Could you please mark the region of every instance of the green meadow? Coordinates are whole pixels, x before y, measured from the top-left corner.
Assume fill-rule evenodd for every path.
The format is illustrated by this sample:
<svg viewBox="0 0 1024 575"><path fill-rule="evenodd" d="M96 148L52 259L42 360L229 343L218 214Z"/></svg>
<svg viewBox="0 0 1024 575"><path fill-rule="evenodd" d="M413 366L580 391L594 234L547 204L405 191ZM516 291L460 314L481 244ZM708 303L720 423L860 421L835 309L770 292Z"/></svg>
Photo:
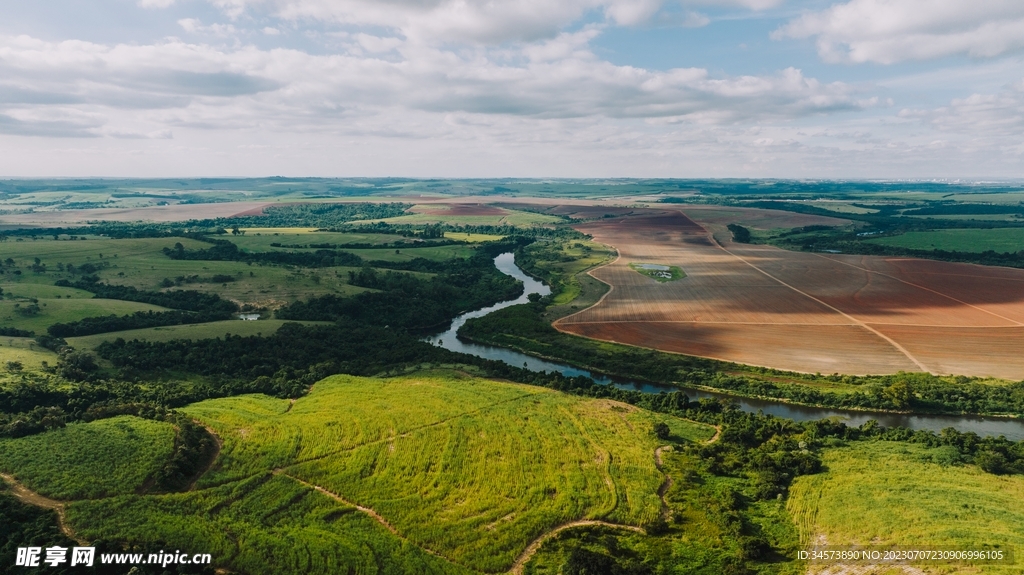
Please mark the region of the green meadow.
<svg viewBox="0 0 1024 575"><path fill-rule="evenodd" d="M991 250L1001 253L1006 252L1016 252L1024 250L1024 228L995 228L991 229L950 229L927 231L912 231L896 236L873 239L868 242L912 249L929 250L935 249L950 251L980 252Z"/></svg>
<svg viewBox="0 0 1024 575"><path fill-rule="evenodd" d="M48 326L55 323L76 321L88 317L111 315L125 315L140 311L158 311L166 309L158 306L118 300L96 299L61 299L35 298L39 301L34 303L28 300L0 300L0 326L32 331L38 335L45 333Z"/></svg>
<svg viewBox="0 0 1024 575"><path fill-rule="evenodd" d="M47 497L63 500L83 500L131 494L141 487L173 453L175 431L171 424L147 420L129 416L121 416L87 423L74 423L62 429L18 439L0 439L0 471L11 474L27 487Z"/></svg>
<svg viewBox="0 0 1024 575"><path fill-rule="evenodd" d="M78 349L93 349L103 342L118 339L163 342L184 339L196 340L217 338L229 335L245 336L272 335L285 323L293 323L288 320L262 319L256 321L226 320L197 324L190 324L121 331L85 336L67 338L68 344ZM313 322L303 321L298 323L309 325L329 322Z"/></svg>
<svg viewBox="0 0 1024 575"><path fill-rule="evenodd" d="M825 473L798 477L792 485L788 508L797 524L803 544L854 545L862 544L944 547L966 549L1006 548L1024 549L1024 479L1020 476L998 476L985 473L975 465L957 465L948 448L929 449L915 444L879 441L858 443L824 452ZM1016 566L986 565L972 567L971 573L1020 573L1019 558ZM955 564L936 572L961 572Z"/></svg>
<svg viewBox="0 0 1024 575"><path fill-rule="evenodd" d="M218 461L191 492L160 495L133 494L169 452L173 437L171 426L125 417L72 426L22 439L3 440L0 468L47 496L70 500L66 516L76 532L86 539L118 539L213 552L220 567L252 573L336 573L340 566L368 573L472 573L506 571L532 540L566 521L592 519L641 528L657 521L663 511L658 492L666 477L655 464L655 449L666 443L651 432L655 423L667 422L677 445L708 440L716 431L708 426L649 412L613 401L580 398L544 388L480 379L453 372L427 372L390 379L333 376L317 383L309 395L294 401L251 395L211 400L191 405L183 411L214 430L224 442Z"/></svg>

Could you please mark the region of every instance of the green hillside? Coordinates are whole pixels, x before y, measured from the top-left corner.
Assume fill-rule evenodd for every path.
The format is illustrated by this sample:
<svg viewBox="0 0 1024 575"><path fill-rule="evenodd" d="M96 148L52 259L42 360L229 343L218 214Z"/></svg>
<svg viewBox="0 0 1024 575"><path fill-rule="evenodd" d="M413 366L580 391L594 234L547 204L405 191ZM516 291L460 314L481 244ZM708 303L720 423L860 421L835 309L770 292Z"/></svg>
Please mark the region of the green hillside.
<svg viewBox="0 0 1024 575"><path fill-rule="evenodd" d="M631 527L648 526L661 518L662 504L658 492L666 477L655 464L655 449L666 442L653 434L654 423L667 422L676 444L707 440L716 432L711 427L645 411L613 401L580 398L537 387L479 379L454 373L428 374L388 379L335 376L317 383L309 395L294 401L251 395L205 401L184 410L218 433L224 444L214 468L200 480L195 491L164 495L127 495L149 468L137 461L129 462L136 474L104 492L126 496L71 502L65 513L77 533L88 539L119 539L214 553L220 566L252 573L336 573L347 568L359 573L495 572L507 570L532 541L565 522L588 518ZM63 444L55 439L82 428L104 426L119 429L127 418L118 418L6 442L21 455L7 462L8 471L26 479L52 457L52 450L38 450L39 458L31 457L37 445ZM96 494L46 487L42 477L35 484L52 495L77 499ZM103 439L98 436L76 442L76 449L103 453ZM119 453L127 449L123 438L110 438ZM82 479L99 471L82 463Z"/></svg>

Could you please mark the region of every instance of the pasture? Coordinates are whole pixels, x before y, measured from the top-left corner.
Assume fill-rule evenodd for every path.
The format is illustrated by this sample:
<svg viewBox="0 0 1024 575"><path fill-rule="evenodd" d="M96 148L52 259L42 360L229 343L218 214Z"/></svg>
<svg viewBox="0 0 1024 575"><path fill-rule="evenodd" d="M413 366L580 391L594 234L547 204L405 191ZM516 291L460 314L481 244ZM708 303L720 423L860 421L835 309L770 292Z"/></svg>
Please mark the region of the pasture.
<svg viewBox="0 0 1024 575"><path fill-rule="evenodd" d="M64 428L19 439L0 439L0 471L11 474L28 488L44 496L61 500L94 499L134 493L169 459L173 452L175 431L171 424L126 416L121 416L87 423L73 423Z"/></svg>
<svg viewBox="0 0 1024 575"><path fill-rule="evenodd" d="M658 490L666 478L655 464L654 449L665 442L652 433L654 423L668 421L676 442L705 441L715 434L713 428L611 401L578 398L543 388L478 379L448 371L381 379L335 376L317 383L309 395L293 402L257 395L208 400L184 410L213 429L225 441L217 463L192 492L71 502L66 510L69 522L86 539L117 538L189 548L201 543L230 569L282 573L332 573L348 569L404 573L389 560L439 574L506 570L533 539L567 520L594 519L641 527L661 516ZM64 445L58 437L96 423L11 441L19 454L5 469L28 481L35 469L47 469L51 452L36 445ZM148 465L132 460L135 476L95 484L107 494L125 493L145 476ZM40 474L34 485L50 494L80 498L74 489L46 484L54 473ZM78 439L74 451L94 456L104 438ZM82 478L101 469L102 457L95 465L80 463ZM241 537L249 543L238 550L231 537ZM127 418L120 418L104 424L115 428Z"/></svg>
<svg viewBox="0 0 1024 575"><path fill-rule="evenodd" d="M31 338L0 336L0 370L12 371L6 367L9 362L15 362L22 365L25 370L37 370L42 367L43 362L50 364L55 364L58 356L53 352L40 346Z"/></svg>
<svg viewBox="0 0 1024 575"><path fill-rule="evenodd" d="M1001 253L1006 252L1012 253L1024 250L1024 228L994 228L992 229L948 229L928 231L912 231L900 235L867 240L872 243L922 250L939 250L969 252L981 252L991 250Z"/></svg>
<svg viewBox="0 0 1024 575"><path fill-rule="evenodd" d="M581 224L577 228L620 250L618 261L595 270L590 274L611 286L611 291L599 304L557 321L554 326L561 331L590 338L734 362L807 373L883 374L910 371L1015 379L1024 378L1024 357L1017 352L1024 340L1024 271L913 259L791 252L764 245L740 244L712 238L708 229L680 212L668 209L641 211L624 218ZM648 261L678 264L688 273L685 281L655 283L631 270L627 262Z"/></svg>
<svg viewBox="0 0 1024 575"><path fill-rule="evenodd" d="M93 335L67 338L68 344L79 349L93 349L105 341L112 341L121 337L127 341L135 340L161 342L183 339L199 340L224 337L228 335L246 336L273 335L284 323L293 323L287 320L263 319L256 321L227 320L197 324L188 324L112 332ZM327 322L314 322L302 321L297 323L308 325Z"/></svg>
<svg viewBox="0 0 1024 575"><path fill-rule="evenodd" d="M913 443L879 442L854 442L850 446L826 450L823 457L827 472L799 477L792 484L787 506L798 527L802 544L853 545L861 544L947 547L964 549L1011 548L1018 550L1017 566L996 565L975 566L970 573L1020 573L1019 549L1024 548L1024 479L1020 476L998 476L985 473L973 465L958 465L950 459L949 448L929 449ZM944 568L930 567L929 572L964 572L955 563Z"/></svg>
<svg viewBox="0 0 1024 575"><path fill-rule="evenodd" d="M39 301L34 303L29 300L0 300L0 327L8 327L35 332L37 335L45 333L48 326L55 323L76 321L88 317L111 315L125 315L140 311L159 311L167 309L152 305L118 300L98 299L63 299L35 298Z"/></svg>
<svg viewBox="0 0 1024 575"><path fill-rule="evenodd" d="M349 272L359 270L351 267L307 268L294 266L256 265L233 261L173 260L161 252L179 242L187 249L206 249L210 244L183 238L153 238L69 240L46 238L4 242L4 256L13 262L0 268L0 287L16 298L39 298L39 314L25 315L17 311L27 304L23 301L0 301L0 326L34 330L41 334L51 323L75 321L90 316L115 314L119 315L156 308L139 304L93 300L90 292L53 286L54 281L78 277L67 271L69 265L80 274L82 266L88 266L101 281L116 285L128 285L144 290L184 289L215 293L224 298L263 307L272 307L312 296L331 294L350 296L367 290L348 284ZM227 236L233 243L252 251L311 251L316 248L278 248L269 244L304 245L323 243L377 242L395 240L401 237L377 234L339 234L318 232L281 236L265 235ZM470 255L473 248L467 244L394 250L390 248L349 250L368 260L407 261L420 257L437 261ZM231 276L232 282L215 282L213 276Z"/></svg>

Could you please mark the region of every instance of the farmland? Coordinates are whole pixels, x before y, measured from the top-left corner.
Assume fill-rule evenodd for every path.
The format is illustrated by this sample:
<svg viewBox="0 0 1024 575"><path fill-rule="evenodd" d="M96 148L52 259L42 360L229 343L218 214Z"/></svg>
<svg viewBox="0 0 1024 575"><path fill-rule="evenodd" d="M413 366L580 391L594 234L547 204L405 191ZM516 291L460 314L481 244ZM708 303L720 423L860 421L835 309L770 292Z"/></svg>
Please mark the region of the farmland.
<svg viewBox="0 0 1024 575"><path fill-rule="evenodd" d="M930 231L914 231L895 236L868 240L872 243L924 250L935 249L953 251L981 252L991 250L998 252L1016 252L1024 250L1024 228L994 228L990 229L949 229Z"/></svg>
<svg viewBox="0 0 1024 575"><path fill-rule="evenodd" d="M171 455L173 448L174 430L170 424L124 416L87 423L73 424L65 428L47 433L19 439L0 439L0 471L11 474L27 487L45 496L57 499L93 499L133 493L143 485Z"/></svg>
<svg viewBox="0 0 1024 575"><path fill-rule="evenodd" d="M1024 342L1024 271L910 259L828 255L783 251L771 246L731 243L677 211L650 211L625 218L579 225L579 229L594 235L595 240L616 247L621 255L618 261L590 273L613 288L598 305L555 322L559 330L587 337L736 362L804 372L874 374L914 371L1020 379L1024 374L1024 360L1011 350ZM688 277L669 283L652 282L627 267L635 260L683 267Z"/></svg>
<svg viewBox="0 0 1024 575"><path fill-rule="evenodd" d="M255 321L226 320L199 324L189 324L130 330L67 338L68 344L79 349L92 349L105 341L111 341L117 338L132 340L136 339L144 341L164 342L181 339L191 339L196 340L223 337L230 335L244 336L265 335L272 335L284 324L289 322L285 320L269 319ZM309 325L314 325L318 322L298 322Z"/></svg>
<svg viewBox="0 0 1024 575"><path fill-rule="evenodd" d="M337 376L318 382L310 394L293 402L255 395L212 400L190 406L184 411L215 430L224 443L217 465L201 479L195 492L163 495L130 495L171 447L169 427L132 418L115 418L6 442L2 467L44 494L75 500L67 505L67 519L81 537L160 542L186 549L202 544L231 568L253 572L330 573L340 565L402 573L400 567L377 564L380 558L430 567L429 572L457 573L507 570L531 540L567 520L595 519L623 525L646 526L662 514L658 490L666 478L655 464L654 449L665 443L650 432L655 423L668 421L673 441L680 445L709 440L715 429L611 401L577 398L541 388L478 379L454 373L427 373L391 379L373 379ZM95 455L99 452L124 459L112 466ZM251 543L236 549L230 533ZM72 445L77 446L62 460L55 455ZM102 493L121 497L86 501ZM54 464L71 473L52 474Z"/></svg>
<svg viewBox="0 0 1024 575"><path fill-rule="evenodd" d="M1024 543L1024 481L1020 476L1003 477L986 474L976 467L959 464L947 448L933 448L889 442L859 443L828 451L823 458L828 472L796 479L787 505L799 528L801 541L808 545L921 545L958 549L1021 548ZM1020 573L1019 556L1016 565L987 565L974 573ZM948 566L936 572L950 572Z"/></svg>

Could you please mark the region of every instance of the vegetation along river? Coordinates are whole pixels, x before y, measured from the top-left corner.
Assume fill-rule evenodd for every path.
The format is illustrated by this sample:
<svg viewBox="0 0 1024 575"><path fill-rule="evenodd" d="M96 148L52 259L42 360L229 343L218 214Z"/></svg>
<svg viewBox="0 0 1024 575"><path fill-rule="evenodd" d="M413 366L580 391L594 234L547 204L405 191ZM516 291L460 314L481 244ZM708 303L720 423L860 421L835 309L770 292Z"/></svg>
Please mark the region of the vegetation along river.
<svg viewBox="0 0 1024 575"><path fill-rule="evenodd" d="M983 436L1003 436L1014 441L1024 440L1024 420L1003 418L973 416L897 414L881 412L839 410L796 405L777 401L755 399L718 394L682 386L668 386L611 377L565 364L544 360L505 348L472 343L458 340L457 333L467 320L480 317L509 306L527 303L529 294L550 295L550 288L522 271L515 263L513 253L505 253L495 257L495 265L502 272L523 282L525 289L520 297L466 313L454 319L448 331L429 337L428 341L452 351L504 362L539 372L557 372L567 376L586 376L601 384L648 393L659 393L665 391L683 391L692 399L720 397L730 397L745 411L763 413L799 421L827 418L839 418L849 426L858 426L870 420L877 420L879 424L888 427L900 426L916 430L921 429L937 432L944 428L952 427L962 432L973 432Z"/></svg>

